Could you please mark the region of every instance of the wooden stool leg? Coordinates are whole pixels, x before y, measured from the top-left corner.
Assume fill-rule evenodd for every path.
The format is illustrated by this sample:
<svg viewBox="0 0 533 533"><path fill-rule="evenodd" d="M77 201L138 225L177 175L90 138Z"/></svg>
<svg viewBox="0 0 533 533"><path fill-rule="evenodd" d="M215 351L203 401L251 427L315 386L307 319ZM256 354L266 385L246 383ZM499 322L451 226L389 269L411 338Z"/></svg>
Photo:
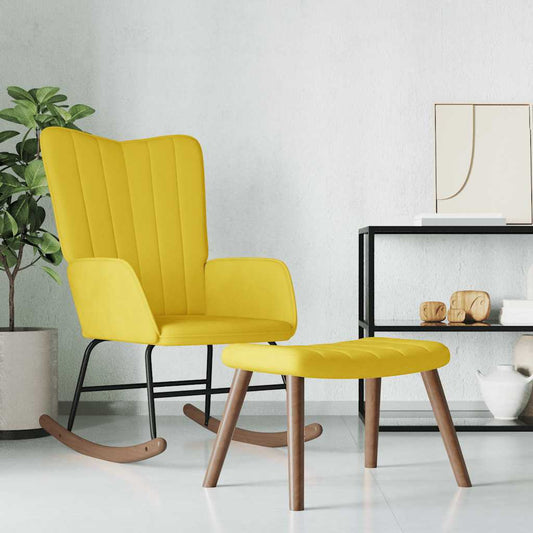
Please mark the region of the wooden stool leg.
<svg viewBox="0 0 533 533"><path fill-rule="evenodd" d="M295 511L299 511L304 509L304 378L293 376L287 376L287 407L288 429L288 448L289 470L289 502L290 510Z"/></svg>
<svg viewBox="0 0 533 533"><path fill-rule="evenodd" d="M381 378L365 379L365 468L377 468L378 444L379 426L380 404Z"/></svg>
<svg viewBox="0 0 533 533"><path fill-rule="evenodd" d="M252 372L239 369L235 372L225 407L223 416L217 434L204 480L203 487L216 487L221 471L236 425L244 400L252 374Z"/></svg>
<svg viewBox="0 0 533 533"><path fill-rule="evenodd" d="M447 402L437 370L426 371L421 373L432 407L457 483L459 487L471 487L471 483L464 459L457 436L449 410Z"/></svg>

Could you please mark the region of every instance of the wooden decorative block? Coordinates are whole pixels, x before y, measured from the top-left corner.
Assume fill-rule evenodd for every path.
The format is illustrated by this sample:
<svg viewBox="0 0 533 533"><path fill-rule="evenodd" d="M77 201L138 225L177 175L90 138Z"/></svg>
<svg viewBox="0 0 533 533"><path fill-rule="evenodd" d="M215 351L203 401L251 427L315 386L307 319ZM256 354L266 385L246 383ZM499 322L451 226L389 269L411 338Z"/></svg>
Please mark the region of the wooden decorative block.
<svg viewBox="0 0 533 533"><path fill-rule="evenodd" d="M481 322L485 320L489 317L491 308L490 301L490 297L488 293L484 291L466 290L468 291L458 291L453 293L450 300L450 307L454 309L463 309L465 312L465 322Z"/></svg>
<svg viewBox="0 0 533 533"><path fill-rule="evenodd" d="M448 321L451 323L462 323L465 321L466 315L464 309L452 308L450 308L448 312Z"/></svg>
<svg viewBox="0 0 533 533"><path fill-rule="evenodd" d="M425 322L439 322L443 321L446 317L446 306L443 302L435 301L428 301L420 304L419 312L420 314L420 319Z"/></svg>

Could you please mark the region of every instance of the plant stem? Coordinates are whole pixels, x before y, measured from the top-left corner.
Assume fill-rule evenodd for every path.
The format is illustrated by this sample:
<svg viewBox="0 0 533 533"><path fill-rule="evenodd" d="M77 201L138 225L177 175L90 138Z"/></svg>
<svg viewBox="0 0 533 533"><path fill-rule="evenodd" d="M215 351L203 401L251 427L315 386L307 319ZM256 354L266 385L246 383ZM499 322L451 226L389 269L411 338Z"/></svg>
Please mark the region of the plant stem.
<svg viewBox="0 0 533 533"><path fill-rule="evenodd" d="M37 258L28 264L23 267L19 268L18 272L20 272L32 266L41 259L41 256L38 256Z"/></svg>
<svg viewBox="0 0 533 533"><path fill-rule="evenodd" d="M9 297L8 301L9 311L9 330L12 331L14 330L14 282L11 271L8 266L6 257L2 254L0 254L0 260L8 278L9 282Z"/></svg>
<svg viewBox="0 0 533 533"><path fill-rule="evenodd" d="M20 269L21 263L22 263L23 251L25 245L23 241L20 246L16 264L15 265L12 274L13 278L15 278ZM24 237L24 233L22 233L22 238Z"/></svg>
<svg viewBox="0 0 533 533"><path fill-rule="evenodd" d="M8 301L9 309L9 331L14 331L15 327L15 307L14 302L15 284L15 280L11 275L9 278L9 303Z"/></svg>
<svg viewBox="0 0 533 533"><path fill-rule="evenodd" d="M15 279L18 272L19 272L23 254L24 244L22 244L19 249L17 257L17 261L11 272L8 266L7 260L3 254L0 254L0 262L4 268L9 281L9 295L8 299L9 313L9 331L14 331L15 327Z"/></svg>

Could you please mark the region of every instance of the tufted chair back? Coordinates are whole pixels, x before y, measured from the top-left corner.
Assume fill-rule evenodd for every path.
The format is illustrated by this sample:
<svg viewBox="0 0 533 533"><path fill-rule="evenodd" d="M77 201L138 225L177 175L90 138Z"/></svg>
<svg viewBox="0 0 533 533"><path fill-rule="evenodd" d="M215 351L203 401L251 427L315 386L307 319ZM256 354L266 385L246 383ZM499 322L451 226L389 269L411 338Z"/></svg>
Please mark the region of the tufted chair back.
<svg viewBox="0 0 533 533"><path fill-rule="evenodd" d="M205 292L204 269L208 253L206 225L203 159L200 144L192 137L177 135L122 142L115 141L68 129L50 127L42 133L42 144L46 151L45 163L62 249L67 261L83 258L100 257L124 259L132 266L139 278L154 315L192 315L205 313Z"/></svg>

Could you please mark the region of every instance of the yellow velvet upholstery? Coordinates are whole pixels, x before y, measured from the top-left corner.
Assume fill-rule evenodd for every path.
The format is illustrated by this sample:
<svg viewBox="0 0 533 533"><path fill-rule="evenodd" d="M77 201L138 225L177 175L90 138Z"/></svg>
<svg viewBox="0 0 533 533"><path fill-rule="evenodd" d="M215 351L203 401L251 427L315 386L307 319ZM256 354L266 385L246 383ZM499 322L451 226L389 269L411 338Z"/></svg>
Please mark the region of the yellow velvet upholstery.
<svg viewBox="0 0 533 533"><path fill-rule="evenodd" d="M170 346L175 345L224 344L239 342L255 342L250 339L273 339L284 340L290 338L293 334L293 328L286 322L269 319L245 318L229 316L195 315L182 315L180 316L167 316L155 317L161 332L157 344Z"/></svg>
<svg viewBox="0 0 533 533"><path fill-rule="evenodd" d="M224 316L236 316L252 318L259 317L283 321L290 324L294 331L297 325L297 317L295 300L291 278L288 270L284 263L273 259L251 258L230 258L211 260L206 265L206 286L207 308L208 314ZM228 294L233 296L228 300Z"/></svg>
<svg viewBox="0 0 533 533"><path fill-rule="evenodd" d="M376 337L337 343L302 346L274 346L250 344L235 344L224 349L222 359L225 365L234 368L265 373L279 374L313 378L334 378L343 379L376 378L401 375L431 370L444 366L449 362L450 354L446 346L437 342Z"/></svg>
<svg viewBox="0 0 533 533"><path fill-rule="evenodd" d="M89 258L75 260L68 266L68 275L72 293L84 337L91 338L151 344L156 343L159 337L159 329L151 310L147 299L137 276L131 265L122 259L114 258Z"/></svg>
<svg viewBox="0 0 533 533"><path fill-rule="evenodd" d="M84 336L97 339L164 345L207 344L288 340L296 329L296 310L290 273L282 262L268 259L231 259L208 261L203 161L201 147L195 139L183 135L119 142L64 128L46 128L40 140L60 239L68 267L69 281Z"/></svg>

